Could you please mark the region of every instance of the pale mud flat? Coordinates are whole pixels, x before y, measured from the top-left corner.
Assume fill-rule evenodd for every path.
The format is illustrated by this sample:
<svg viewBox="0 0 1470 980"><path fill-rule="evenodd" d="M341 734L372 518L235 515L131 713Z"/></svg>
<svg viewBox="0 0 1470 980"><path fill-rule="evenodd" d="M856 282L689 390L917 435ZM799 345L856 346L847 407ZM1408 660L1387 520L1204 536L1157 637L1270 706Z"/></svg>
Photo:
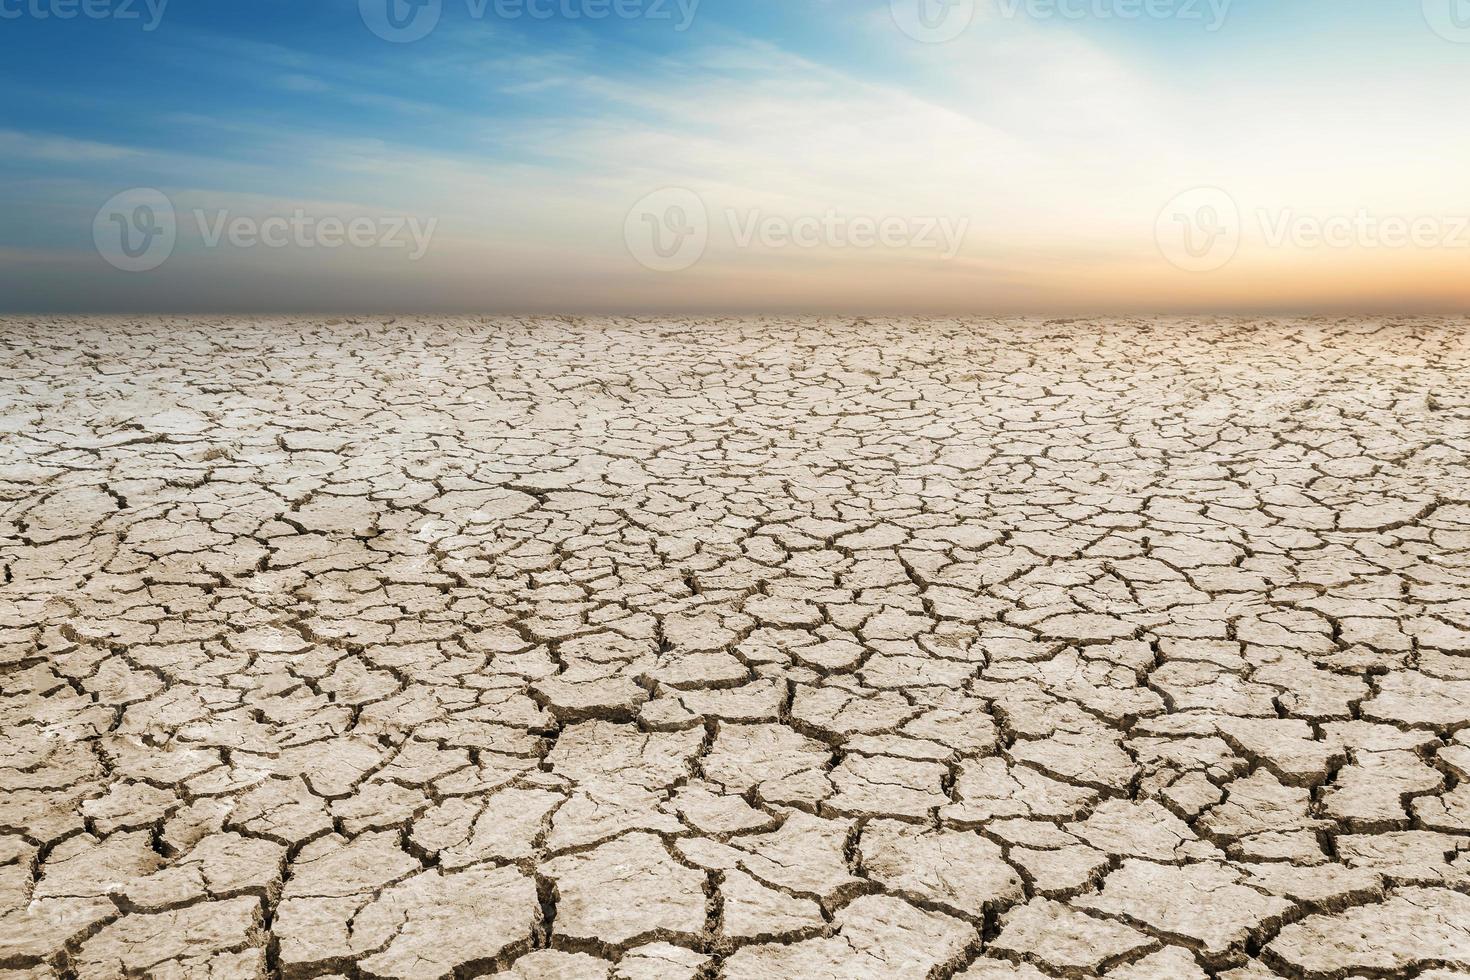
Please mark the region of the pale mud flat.
<svg viewBox="0 0 1470 980"><path fill-rule="evenodd" d="M1136 980L1470 976L1470 323L1427 319L912 320L30 319L0 320L0 978L573 978L1113 978Z"/></svg>

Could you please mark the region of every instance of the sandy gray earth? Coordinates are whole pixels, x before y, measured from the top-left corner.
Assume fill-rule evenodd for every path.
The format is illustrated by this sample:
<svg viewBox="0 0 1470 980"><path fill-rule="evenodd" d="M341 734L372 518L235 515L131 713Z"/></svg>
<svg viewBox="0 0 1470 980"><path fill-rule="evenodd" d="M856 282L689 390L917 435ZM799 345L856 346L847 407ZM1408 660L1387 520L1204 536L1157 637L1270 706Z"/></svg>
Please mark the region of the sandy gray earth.
<svg viewBox="0 0 1470 980"><path fill-rule="evenodd" d="M1470 976L1470 324L1430 320L896 321L8 319L0 336L0 980L49 977L660 978L1113 978L1139 980Z"/></svg>

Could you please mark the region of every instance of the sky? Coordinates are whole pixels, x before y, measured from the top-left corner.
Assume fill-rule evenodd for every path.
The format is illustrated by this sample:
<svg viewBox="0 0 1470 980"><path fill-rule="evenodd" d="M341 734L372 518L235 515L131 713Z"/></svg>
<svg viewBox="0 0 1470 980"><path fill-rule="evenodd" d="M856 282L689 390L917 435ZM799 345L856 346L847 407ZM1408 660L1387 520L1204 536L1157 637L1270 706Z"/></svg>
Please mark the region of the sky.
<svg viewBox="0 0 1470 980"><path fill-rule="evenodd" d="M916 313L1470 312L1469 0L288 0L0 0L0 310L14 312Z"/></svg>

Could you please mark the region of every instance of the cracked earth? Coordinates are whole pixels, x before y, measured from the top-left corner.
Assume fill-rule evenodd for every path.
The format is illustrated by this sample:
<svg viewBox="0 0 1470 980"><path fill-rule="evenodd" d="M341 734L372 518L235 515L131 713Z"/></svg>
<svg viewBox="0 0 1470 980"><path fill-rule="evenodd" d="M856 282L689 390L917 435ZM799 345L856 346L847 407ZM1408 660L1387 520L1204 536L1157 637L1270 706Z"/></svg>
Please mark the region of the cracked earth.
<svg viewBox="0 0 1470 980"><path fill-rule="evenodd" d="M804 978L1231 980L1470 976L1470 337L1463 322L1426 320L858 321L9 319L0 336L0 980L159 978Z"/></svg>

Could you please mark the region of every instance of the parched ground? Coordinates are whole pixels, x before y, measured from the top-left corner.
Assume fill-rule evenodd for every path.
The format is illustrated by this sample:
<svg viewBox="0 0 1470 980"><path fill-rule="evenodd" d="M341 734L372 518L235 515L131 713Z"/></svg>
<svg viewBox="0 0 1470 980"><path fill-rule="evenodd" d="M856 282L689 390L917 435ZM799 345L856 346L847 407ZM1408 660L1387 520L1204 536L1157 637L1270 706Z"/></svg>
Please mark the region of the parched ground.
<svg viewBox="0 0 1470 980"><path fill-rule="evenodd" d="M831 321L7 319L0 333L0 978L425 978L495 973L514 978L1113 978L1139 980L1470 976L1470 323L1432 320Z"/></svg>

